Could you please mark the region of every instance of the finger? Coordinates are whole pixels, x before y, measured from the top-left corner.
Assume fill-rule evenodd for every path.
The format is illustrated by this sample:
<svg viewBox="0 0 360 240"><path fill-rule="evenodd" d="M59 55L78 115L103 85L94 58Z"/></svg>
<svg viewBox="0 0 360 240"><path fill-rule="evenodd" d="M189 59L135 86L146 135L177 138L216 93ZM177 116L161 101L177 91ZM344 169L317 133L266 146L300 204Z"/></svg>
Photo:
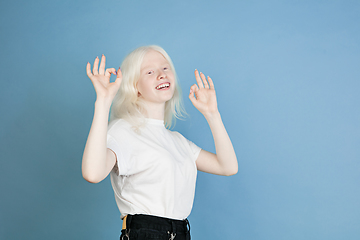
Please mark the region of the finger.
<svg viewBox="0 0 360 240"><path fill-rule="evenodd" d="M196 84L193 84L190 88L190 93L197 91L197 89L198 89Z"/></svg>
<svg viewBox="0 0 360 240"><path fill-rule="evenodd" d="M106 77L110 77L112 73L113 74L116 75L116 71L115 68L108 68L107 70L106 68L105 75Z"/></svg>
<svg viewBox="0 0 360 240"><path fill-rule="evenodd" d="M99 74L103 75L105 72L105 68L106 58L103 53L102 55L99 69Z"/></svg>
<svg viewBox="0 0 360 240"><path fill-rule="evenodd" d="M198 86L195 84L193 84L190 88L190 94L194 95L194 96L196 100L197 93L199 90Z"/></svg>
<svg viewBox="0 0 360 240"><path fill-rule="evenodd" d="M200 73L200 76L204 85L204 88L209 89L209 85L204 74L202 73Z"/></svg>
<svg viewBox="0 0 360 240"><path fill-rule="evenodd" d="M122 77L122 73L120 67L119 68L116 75L117 75L117 77L115 81L116 82L117 82L121 81Z"/></svg>
<svg viewBox="0 0 360 240"><path fill-rule="evenodd" d="M208 80L210 87L210 89L215 89L214 86L212 79L208 76Z"/></svg>
<svg viewBox="0 0 360 240"><path fill-rule="evenodd" d="M99 58L97 56L94 61L93 71L93 75L97 75L98 73Z"/></svg>
<svg viewBox="0 0 360 240"><path fill-rule="evenodd" d="M93 76L92 72L91 71L91 64L88 62L86 66L86 72L88 77L91 78L89 77Z"/></svg>
<svg viewBox="0 0 360 240"><path fill-rule="evenodd" d="M196 98L195 98L193 86L190 88L189 99L190 99L193 104L195 100L196 102Z"/></svg>
<svg viewBox="0 0 360 240"><path fill-rule="evenodd" d="M195 97L193 92L190 92L189 94L189 98L191 101L192 102L196 101Z"/></svg>
<svg viewBox="0 0 360 240"><path fill-rule="evenodd" d="M193 84L190 89L190 90L196 94L197 91L199 91L199 89L197 85L195 84Z"/></svg>
<svg viewBox="0 0 360 240"><path fill-rule="evenodd" d="M205 87L203 85L203 84L200 77L198 70L196 68L195 73L195 77L198 85L200 89Z"/></svg>

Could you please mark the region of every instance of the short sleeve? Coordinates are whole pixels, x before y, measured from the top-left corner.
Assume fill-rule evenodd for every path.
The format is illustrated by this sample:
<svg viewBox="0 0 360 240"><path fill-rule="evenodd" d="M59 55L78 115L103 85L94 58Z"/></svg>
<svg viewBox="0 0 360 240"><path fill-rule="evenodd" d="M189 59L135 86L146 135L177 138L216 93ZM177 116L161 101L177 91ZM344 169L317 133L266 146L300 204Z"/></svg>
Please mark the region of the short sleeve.
<svg viewBox="0 0 360 240"><path fill-rule="evenodd" d="M124 150L123 150L117 140L108 133L107 136L107 148L108 148L113 151L116 155L117 163L117 172L116 170L117 175L125 175L127 171L128 168L125 160L123 156L124 152Z"/></svg>
<svg viewBox="0 0 360 240"><path fill-rule="evenodd" d="M191 141L187 139L186 139L189 145L191 150L194 155L195 162L198 157L200 153L201 149L201 148L196 145L196 144Z"/></svg>

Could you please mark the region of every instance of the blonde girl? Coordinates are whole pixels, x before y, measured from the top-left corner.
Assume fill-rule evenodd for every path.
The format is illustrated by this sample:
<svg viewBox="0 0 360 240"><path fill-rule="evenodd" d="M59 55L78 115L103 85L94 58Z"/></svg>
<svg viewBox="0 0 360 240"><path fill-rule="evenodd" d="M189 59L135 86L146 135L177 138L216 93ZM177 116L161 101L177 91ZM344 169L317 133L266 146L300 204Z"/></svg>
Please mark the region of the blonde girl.
<svg viewBox="0 0 360 240"><path fill-rule="evenodd" d="M145 46L136 49L127 56L118 70L114 68L105 68L105 56L95 59L92 70L89 62L86 67L87 74L94 86L96 93L94 117L84 151L82 163L82 172L84 179L92 183L98 183L110 174L111 182L115 194L115 198L123 220L123 227L120 239L190 239L190 227L187 218L191 211L194 197L197 170L209 173L229 176L237 173L238 169L237 159L230 139L225 129L218 109L214 85L212 79L195 70L196 83L190 87L189 98L193 104L205 117L210 127L214 140L216 150L215 154L200 148L177 132L169 130L174 123L175 119L185 115L181 99L181 93L174 66L168 54L160 46ZM110 82L111 74L116 75L116 81ZM109 123L110 108L111 114Z"/></svg>

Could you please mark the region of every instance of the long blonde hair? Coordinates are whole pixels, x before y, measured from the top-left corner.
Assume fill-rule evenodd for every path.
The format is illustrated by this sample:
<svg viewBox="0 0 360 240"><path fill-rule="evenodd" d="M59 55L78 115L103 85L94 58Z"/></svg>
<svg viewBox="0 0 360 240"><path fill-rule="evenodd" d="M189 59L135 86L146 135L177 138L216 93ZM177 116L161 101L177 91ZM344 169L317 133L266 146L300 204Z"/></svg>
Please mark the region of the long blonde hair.
<svg viewBox="0 0 360 240"><path fill-rule="evenodd" d="M144 123L146 110L145 104L138 95L137 85L140 75L140 69L145 55L148 51L153 50L158 52L163 55L170 65L170 66L175 78L175 89L173 97L165 103L165 109L164 120L166 128L170 128L174 126L177 118L183 118L186 114L181 97L181 89L179 85L175 69L171 59L164 49L159 46L153 45L148 46L143 46L136 49L126 56L121 66L122 76L122 80L120 88L112 103L110 121L120 118L122 118L130 122L135 128L139 128Z"/></svg>

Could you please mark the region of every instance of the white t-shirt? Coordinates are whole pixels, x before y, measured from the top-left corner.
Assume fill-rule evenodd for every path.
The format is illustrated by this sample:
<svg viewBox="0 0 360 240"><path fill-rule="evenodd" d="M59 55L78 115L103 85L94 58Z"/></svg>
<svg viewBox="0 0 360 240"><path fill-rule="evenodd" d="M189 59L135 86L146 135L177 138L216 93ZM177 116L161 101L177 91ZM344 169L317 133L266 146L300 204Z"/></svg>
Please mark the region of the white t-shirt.
<svg viewBox="0 0 360 240"><path fill-rule="evenodd" d="M139 132L135 132L131 125L125 120L119 119L114 121L109 125L107 139L107 147L116 153L117 159L117 166L112 170L110 174L112 186L114 190L116 202L121 213L121 218L128 214L146 214L175 219L186 219L191 212L194 196L197 171L195 162L201 150L200 148L177 132L166 129L162 120L146 119L145 127L141 127Z"/></svg>

